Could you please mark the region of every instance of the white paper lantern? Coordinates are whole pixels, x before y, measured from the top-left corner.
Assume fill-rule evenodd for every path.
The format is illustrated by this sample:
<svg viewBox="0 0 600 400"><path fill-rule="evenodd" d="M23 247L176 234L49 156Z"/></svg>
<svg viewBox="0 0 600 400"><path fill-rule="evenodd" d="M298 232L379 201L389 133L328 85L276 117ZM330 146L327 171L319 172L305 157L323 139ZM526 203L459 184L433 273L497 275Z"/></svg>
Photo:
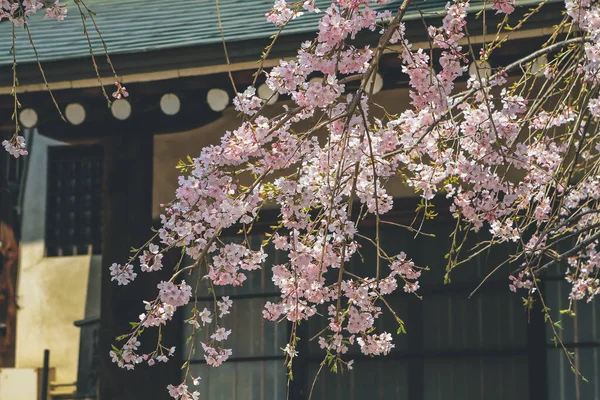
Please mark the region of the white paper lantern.
<svg viewBox="0 0 600 400"><path fill-rule="evenodd" d="M68 121L73 125L79 125L84 122L86 116L86 112L84 108L81 104L77 103L72 103L66 106L65 115Z"/></svg>
<svg viewBox="0 0 600 400"><path fill-rule="evenodd" d="M23 110L19 113L19 120L22 125L26 128L34 128L38 121L38 117L37 113L34 109L28 108Z"/></svg>
<svg viewBox="0 0 600 400"><path fill-rule="evenodd" d="M114 117L119 120L125 120L130 117L132 110L131 106L128 100L124 99L118 99L113 102L111 108L111 112Z"/></svg>
<svg viewBox="0 0 600 400"><path fill-rule="evenodd" d="M221 89L211 89L207 94L207 102L209 106L213 111L220 112L226 109L229 104L229 94L225 90Z"/></svg>
<svg viewBox="0 0 600 400"><path fill-rule="evenodd" d="M276 103L278 99L279 95L280 94L276 93L273 95L273 91L265 84L263 84L258 87L258 97L266 101L268 105L272 105Z"/></svg>
<svg viewBox="0 0 600 400"><path fill-rule="evenodd" d="M160 107L164 114L172 116L177 114L180 110L181 103L177 95L169 93L162 96L160 102Z"/></svg>

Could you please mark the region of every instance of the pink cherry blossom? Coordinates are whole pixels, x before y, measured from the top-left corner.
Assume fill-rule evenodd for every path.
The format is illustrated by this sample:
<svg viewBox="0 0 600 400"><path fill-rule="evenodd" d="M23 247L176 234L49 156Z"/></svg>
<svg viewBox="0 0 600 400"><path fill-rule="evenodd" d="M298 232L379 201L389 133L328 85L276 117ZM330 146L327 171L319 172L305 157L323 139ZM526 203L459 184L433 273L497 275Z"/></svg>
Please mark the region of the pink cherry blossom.
<svg viewBox="0 0 600 400"><path fill-rule="evenodd" d="M20 136L16 136L16 137L10 140L3 140L2 145L9 154L18 159L20 156L24 156L28 155L28 151L24 148L26 146L24 137Z"/></svg>
<svg viewBox="0 0 600 400"><path fill-rule="evenodd" d="M312 0L293 2L276 0L264 17L280 29L305 13L319 13L314 40L303 41L294 57L277 61L232 101L241 119L238 125L222 133L221 141L192 155L178 180L174 200L164 206L157 234L127 262L110 266L111 279L124 286L135 279L134 264L147 273L173 268L173 275L157 285L157 298L143 302L143 313L109 356L120 368L132 369L139 363L167 362L176 350L161 342L152 353L141 353L140 332L152 328L162 329L179 310L195 335L200 329L211 329L201 347L207 364L217 368L234 353L221 345L234 333L221 326L234 303L228 296L216 297L220 286L240 287L270 265L272 281L281 296L264 303L263 317L271 321L288 321L293 326L318 317L324 320L317 342L335 366L353 368L346 355L354 348L369 356L388 355L394 347L392 334L379 329L379 318L389 310L384 297L401 291L420 298L423 274L432 272L412 261L411 246L403 243L391 254L385 253L378 230L386 223L399 225L389 213L395 208L394 185L399 185L421 199L412 225L405 227L412 236L424 235L420 222L436 217L430 204L445 197L457 225L453 240L482 231L490 237L463 255L453 246L448 253L447 275L468 256L510 241L508 288L529 300L538 295L537 277L550 267L564 260L564 278L570 285L569 301L592 300L600 293L599 268L600 142L591 128L600 116L600 103L596 88L600 81L600 8L590 0L565 2L566 17L573 28L553 37L555 48L543 49L549 61L540 75L529 71L538 53L507 66L496 66L495 50L503 43L491 34L479 52L472 52L466 24L479 22L473 14L480 9L466 0L448 1L438 21L421 32L431 47L412 44L402 19L402 10L378 9L387 0L333 0L322 5ZM385 71L384 51L397 61L395 79L407 83L410 106L403 110L385 111L370 93L376 72ZM49 6L35 0L23 0L24 13L10 0L0 0L1 16L18 25L28 23L28 16L45 7L47 16L61 20L67 12L58 1ZM286 97L280 113L269 117L255 91L262 78L273 92ZM274 208L278 217L267 229L260 246L248 239L264 208ZM198 399L198 392L189 392L186 381L167 388L174 399ZM511 14L519 4L513 0L493 0L491 13ZM22 136L1 143L15 157L27 154ZM167 265L165 253L172 249L180 251L191 264ZM281 350L290 363L300 352L295 335ZM471 62L493 64L493 70L465 77ZM348 268L361 258L366 245L377 254L360 269ZM213 306L198 310L194 299L213 295ZM359 35L376 36L380 42L357 46ZM116 80L115 100L129 96L125 87ZM566 254L559 246L564 237L575 243ZM235 243L223 239L224 232L240 232ZM267 258L268 245L280 251L274 261ZM187 285L191 271L203 285ZM375 238L365 232L365 224L375 225Z"/></svg>

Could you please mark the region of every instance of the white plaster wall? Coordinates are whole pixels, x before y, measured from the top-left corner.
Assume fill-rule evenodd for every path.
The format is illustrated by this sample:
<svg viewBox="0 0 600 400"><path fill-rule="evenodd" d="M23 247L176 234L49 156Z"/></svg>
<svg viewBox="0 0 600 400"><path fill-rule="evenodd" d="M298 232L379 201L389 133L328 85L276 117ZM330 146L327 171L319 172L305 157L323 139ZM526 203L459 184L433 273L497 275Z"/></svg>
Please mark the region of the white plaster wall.
<svg viewBox="0 0 600 400"><path fill-rule="evenodd" d="M63 383L76 382L79 347L79 330L72 322L83 318L84 314L90 256L74 256L46 258L35 264L24 266L20 269L21 276L18 293L20 310L17 318L16 351L16 368L38 368L42 367L44 349L50 349L50 366L56 368L56 381Z"/></svg>
<svg viewBox="0 0 600 400"><path fill-rule="evenodd" d="M0 399L5 400L38 400L39 394L38 382L39 378L38 370L34 369L20 369L13 368L9 369L4 369L0 370Z"/></svg>
<svg viewBox="0 0 600 400"><path fill-rule="evenodd" d="M22 240L20 244L20 260L17 292L19 308L17 318L16 345L16 368L42 368L44 349L50 349L50 366L56 368L55 381L62 383L76 382L79 346L79 329L73 325L74 321L84 318L89 273L92 256L44 257L44 244L47 166L47 150L49 145L60 145L61 143L42 136L35 131L31 146L28 174L24 195L22 230Z"/></svg>

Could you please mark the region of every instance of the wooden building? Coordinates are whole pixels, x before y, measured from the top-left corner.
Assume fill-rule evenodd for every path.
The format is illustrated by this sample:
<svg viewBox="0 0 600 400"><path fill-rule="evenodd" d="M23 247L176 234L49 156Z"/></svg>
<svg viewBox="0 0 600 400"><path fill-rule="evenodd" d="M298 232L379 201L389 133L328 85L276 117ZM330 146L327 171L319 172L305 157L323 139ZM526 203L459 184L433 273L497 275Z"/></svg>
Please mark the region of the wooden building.
<svg viewBox="0 0 600 400"><path fill-rule="evenodd" d="M127 290L110 282L109 265L125 260L131 248L144 243L157 223L161 203L170 201L177 183L176 161L220 140L222 133L238 124L230 99L234 94L226 72L231 71L239 91L251 83L257 60L275 30L263 20L273 0L220 0L220 7L231 64L225 61L214 1L188 0L168 3L139 0L89 0L86 4L97 13L95 19L109 48L110 58L131 96L108 107L97 80L78 11L72 4L65 22L43 21L36 15L30 29L46 77L67 120L62 122L45 87L27 34L19 29L17 40L19 94L29 147L20 226L21 254L18 294L21 304L17 319L16 368L40 368L44 347L51 350L50 364L55 370L55 394L63 385L75 394L59 398L140 399L167 399L166 385L181 380L177 362L125 372L110 362L108 352L115 337L124 332L141 311L141 299L152 298L164 272L141 276ZM371 359L357 354L355 370L347 376L323 375L315 386L314 399L402 399L419 400L524 399L533 400L600 399L600 311L595 303L581 306L577 321L565 321L565 343L578 354L579 364L590 383L578 382L549 336L540 313L532 313L528 324L519 296L510 293L501 274L470 300L467 295L502 255L501 250L468 266L477 273L457 273L451 286L442 284L443 252L453 220L444 216L430 228L438 233L436 239L414 241L403 233L388 231L384 241L389 248L411 247L418 262L433 267L421 283L424 301L399 294L392 299L407 324L408 335L395 338L396 347L389 357ZM220 369L208 369L199 354L192 365L203 377L200 390L205 400L284 399L287 391L281 348L286 343L288 326L258 320L263 302L277 295L266 269L241 289L226 291L237 304L228 326L232 328L233 358ZM539 48L561 17L562 4L550 2L528 22L529 29L513 33L509 43L496 52L491 65L503 65ZM408 106L408 87L398 59L390 54L383 57L379 72L382 85L375 99L390 109L400 111ZM11 134L11 85L10 24L0 26L0 131L3 138ZM290 388L290 400L306 399L322 356L312 343L305 340ZM275 48L264 66L274 66L281 57L293 57L301 41L314 38L316 15L308 15L292 23ZM110 95L114 82L90 18L85 21L102 81ZM545 278L544 285L555 310L566 297L566 284L558 270ZM399 221L410 216L416 202L401 186L390 188L397 198L393 213ZM416 43L426 41L418 10L410 9L406 22L409 39ZM445 1L417 2L431 24L437 22ZM165 342L183 348L184 324L174 323L165 333ZM476 46L483 40L479 23L469 28ZM275 113L287 100L281 97L266 113ZM522 15L533 2L521 1L517 14ZM308 323L302 336L308 339L316 328ZM399 1L394 0L385 7L398 7Z"/></svg>

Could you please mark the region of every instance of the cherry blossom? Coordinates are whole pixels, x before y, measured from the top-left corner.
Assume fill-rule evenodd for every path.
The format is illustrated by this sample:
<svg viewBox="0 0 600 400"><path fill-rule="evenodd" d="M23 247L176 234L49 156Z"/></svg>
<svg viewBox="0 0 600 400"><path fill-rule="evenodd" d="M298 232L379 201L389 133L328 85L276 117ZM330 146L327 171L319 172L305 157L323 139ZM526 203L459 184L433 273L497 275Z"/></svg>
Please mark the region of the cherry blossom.
<svg viewBox="0 0 600 400"><path fill-rule="evenodd" d="M204 351L204 356L207 364L213 367L219 367L222 363L226 361L232 353L231 349L216 348L203 343L202 342L202 347Z"/></svg>
<svg viewBox="0 0 600 400"><path fill-rule="evenodd" d="M46 8L46 13L44 17L44 18L55 19L60 22L61 21L62 21L66 18L67 12L67 8L63 5L61 4L59 0L57 0L52 3L52 6Z"/></svg>
<svg viewBox="0 0 600 400"><path fill-rule="evenodd" d="M240 111L248 115L253 115L257 113L263 101L255 95L256 91L255 87L249 87L242 93L238 93L233 101L236 110Z"/></svg>
<svg viewBox="0 0 600 400"><path fill-rule="evenodd" d="M133 265L129 264L121 265L114 262L110 268L111 276L111 281L116 281L120 285L127 285L136 278L137 274L133 270Z"/></svg>
<svg viewBox="0 0 600 400"><path fill-rule="evenodd" d="M157 235L124 264L111 265L111 279L124 286L136 278L134 263L147 273L174 267L163 265L165 253L175 248L192 261L188 266L177 264L171 278L158 284L156 299L143 302L144 312L109 355L120 367L130 369L143 362L167 362L174 350L160 343L154 353L138 354L140 331L164 326L194 298L210 294L214 299L213 309L187 306L185 318L192 331L209 330L202 348L207 365L218 367L236 351L221 346L234 332L221 326L234 303L228 296L217 297L216 286L243 286L251 275L265 268L269 244L282 254L270 267L280 298L266 302L261 315L272 322L287 320L295 327L306 320L324 320L318 340L328 365L351 369L354 361L345 358L352 347L369 356L384 356L395 349L393 333L379 330L377 321L385 312L392 312L402 333L403 323L384 298L393 293L420 297L421 276L428 269L413 262L410 245L387 254L380 244L379 229L386 222L398 225L389 214L395 205L390 187L398 181L421 200L410 233L421 236L421 221L436 217L429 205L438 198L447 198L458 228L453 237L483 233L490 239L479 242L470 255L510 241L508 290L522 294L526 304L543 297L536 283L548 268L560 265L571 288L569 301L592 301L600 292L598 247L600 238L600 145L595 125L600 117L600 20L595 2L566 0L565 11L573 28L552 37L545 48L514 63L466 76L470 63L491 60L503 41L492 34L477 52L472 49L466 26L479 21L469 0L452 0L445 5L439 25L425 26L423 33L431 46L419 46L409 41L403 21L409 0L396 10L380 8L388 1L336 0L322 4L311 0L292 2L276 0L265 19L281 29L305 13L320 13L314 39L301 43L296 55L257 75L274 92L288 99L277 116L266 117L254 84L235 96L234 105L241 119L237 128L224 132L220 143L203 148L182 170L174 200L164 206ZM386 51L398 60L397 74L408 84L410 107L395 114L382 110L370 90ZM2 0L0 17L22 25L30 14L44 7L39 1L23 1L24 12L8 0ZM275 207L279 217L267 231L260 246L254 246L247 237L265 207ZM347 267L361 257L363 246L374 246L375 260L358 272ZM493 0L484 12L511 14L518 5L514 0ZM448 253L447 277L468 258L453 246ZM185 381L167 389L174 399L197 399L197 392L190 393ZM26 154L24 141L18 135L2 144L15 157ZM295 332L282 350L290 368L299 352ZM205 294L185 282L191 272L211 288ZM542 55L549 57L542 74L530 74L528 67ZM66 15L57 1L45 11L59 20ZM357 46L356 37L375 34L379 42ZM114 99L128 97L126 89L117 79ZM224 240L223 233L232 229L240 233L237 243ZM362 230L366 219L377 228L373 238ZM573 243L567 252L560 248L567 238ZM499 29L508 28L504 19Z"/></svg>
<svg viewBox="0 0 600 400"><path fill-rule="evenodd" d="M126 87L122 85L120 81L115 81L116 91L112 93L112 97L118 100L119 99L125 98L129 96L129 94L126 89Z"/></svg>
<svg viewBox="0 0 600 400"><path fill-rule="evenodd" d="M28 155L28 151L25 148L26 146L24 137L18 135L16 138L9 140L3 140L2 145L9 154L18 159L20 156L24 156Z"/></svg>
<svg viewBox="0 0 600 400"><path fill-rule="evenodd" d="M230 313L230 311L229 311L232 306L233 302L230 300L228 296L223 296L221 301L217 301L217 306L220 312L219 317L220 318Z"/></svg>
<svg viewBox="0 0 600 400"><path fill-rule="evenodd" d="M225 328L220 328L216 330L214 334L210 336L211 338L212 339L213 339L220 342L226 340L229 335L231 334L231 330L225 330Z"/></svg>

